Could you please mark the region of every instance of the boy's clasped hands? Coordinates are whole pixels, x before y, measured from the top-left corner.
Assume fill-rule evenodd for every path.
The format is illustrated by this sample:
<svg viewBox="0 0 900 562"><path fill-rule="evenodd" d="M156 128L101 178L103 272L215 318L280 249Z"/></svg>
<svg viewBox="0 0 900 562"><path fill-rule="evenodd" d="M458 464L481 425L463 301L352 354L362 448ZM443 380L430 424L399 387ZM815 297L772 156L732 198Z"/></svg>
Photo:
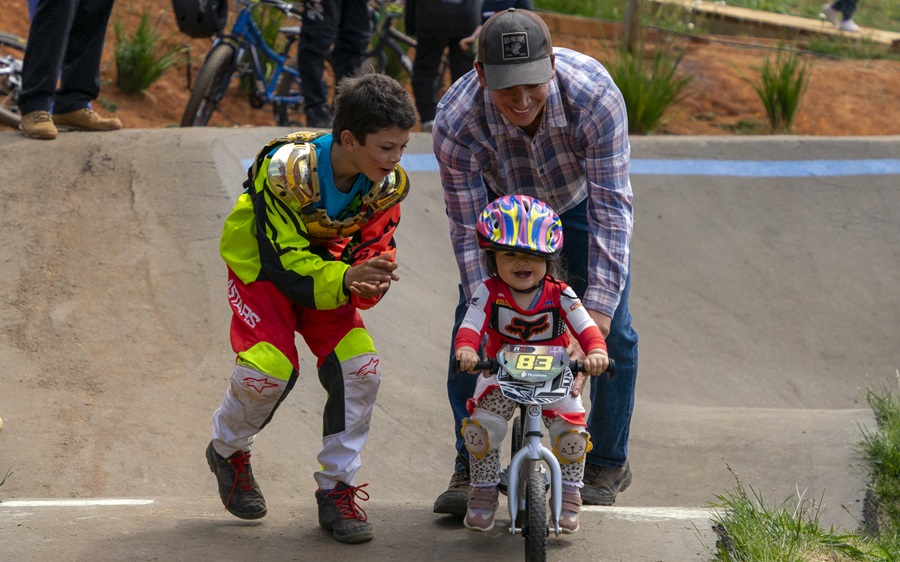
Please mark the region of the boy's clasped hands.
<svg viewBox="0 0 900 562"><path fill-rule="evenodd" d="M347 270L344 277L344 286L352 293L361 298L374 298L386 292L390 287L391 282L399 280L399 275L394 271L398 268L398 264L387 257L376 257L355 265Z"/></svg>

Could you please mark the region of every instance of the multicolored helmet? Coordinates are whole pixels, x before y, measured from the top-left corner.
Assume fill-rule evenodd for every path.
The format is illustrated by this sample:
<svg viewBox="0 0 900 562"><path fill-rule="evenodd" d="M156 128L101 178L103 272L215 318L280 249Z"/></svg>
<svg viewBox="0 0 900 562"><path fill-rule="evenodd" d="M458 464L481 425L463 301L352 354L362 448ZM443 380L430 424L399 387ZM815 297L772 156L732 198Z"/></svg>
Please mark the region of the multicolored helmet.
<svg viewBox="0 0 900 562"><path fill-rule="evenodd" d="M532 197L523 195L506 195L489 203L479 217L476 227L480 248L496 250L509 250L552 258L556 256L563 246L563 232L561 220L549 205Z"/></svg>

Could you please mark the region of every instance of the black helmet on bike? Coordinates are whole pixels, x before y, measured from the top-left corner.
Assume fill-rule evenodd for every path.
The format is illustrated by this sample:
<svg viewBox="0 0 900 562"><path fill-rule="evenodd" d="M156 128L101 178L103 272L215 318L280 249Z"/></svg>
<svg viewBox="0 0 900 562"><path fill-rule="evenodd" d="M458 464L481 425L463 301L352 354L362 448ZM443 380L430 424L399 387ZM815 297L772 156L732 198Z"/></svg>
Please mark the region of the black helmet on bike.
<svg viewBox="0 0 900 562"><path fill-rule="evenodd" d="M209 38L224 29L227 20L228 0L172 0L173 9L175 14L177 24L181 32L193 38Z"/></svg>

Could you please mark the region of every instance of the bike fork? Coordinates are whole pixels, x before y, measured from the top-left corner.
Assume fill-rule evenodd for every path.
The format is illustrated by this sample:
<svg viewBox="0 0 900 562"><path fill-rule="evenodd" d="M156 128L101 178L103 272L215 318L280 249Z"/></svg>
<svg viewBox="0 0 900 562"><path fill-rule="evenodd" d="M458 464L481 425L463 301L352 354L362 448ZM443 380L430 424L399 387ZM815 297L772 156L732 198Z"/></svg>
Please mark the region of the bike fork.
<svg viewBox="0 0 900 562"><path fill-rule="evenodd" d="M508 471L508 507L511 518L510 533L516 535L516 519L519 509L520 479L524 478L527 483L528 471L522 469L532 469L536 462L542 460L546 463L549 469L551 489L550 508L551 518L555 523L554 535L558 536L561 532L559 522L562 506L562 478L560 465L553 453L541 443L541 410L539 405L529 405L527 415L523 421L524 442L522 448L512 457Z"/></svg>

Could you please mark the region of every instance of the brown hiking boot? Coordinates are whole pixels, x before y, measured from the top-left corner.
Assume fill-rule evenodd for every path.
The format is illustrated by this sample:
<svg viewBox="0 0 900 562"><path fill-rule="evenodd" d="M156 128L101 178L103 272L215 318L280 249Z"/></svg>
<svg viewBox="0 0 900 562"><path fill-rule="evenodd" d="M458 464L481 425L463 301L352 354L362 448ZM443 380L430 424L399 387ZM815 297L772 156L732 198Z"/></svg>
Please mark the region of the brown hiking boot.
<svg viewBox="0 0 900 562"><path fill-rule="evenodd" d="M460 455L457 460L463 462L463 469L455 471L451 478L448 489L441 494L436 500L433 507L433 513L453 515L464 517L467 511L467 504L469 493L471 490L469 472L468 459Z"/></svg>
<svg viewBox="0 0 900 562"><path fill-rule="evenodd" d="M628 488L632 481L632 474L628 461L620 468L606 468L586 463L583 481L584 485L581 491L581 496L584 504L609 506L614 504L618 493Z"/></svg>
<svg viewBox="0 0 900 562"><path fill-rule="evenodd" d="M117 118L106 118L102 117L96 113L90 108L84 108L76 111L62 114L53 115L53 121L58 127L72 130L87 131L108 131L122 129L121 121Z"/></svg>
<svg viewBox="0 0 900 562"><path fill-rule="evenodd" d="M22 115L19 128L25 136L30 138L51 140L57 137L58 132L48 111L38 110Z"/></svg>
<svg viewBox="0 0 900 562"><path fill-rule="evenodd" d="M332 532L335 539L343 543L359 543L368 541L374 538L373 525L367 521L367 514L361 507L356 504L356 499L364 501L369 499L368 493L360 490L368 484L357 487L350 486L340 481L331 492L320 489L315 492L318 508L319 523L321 527Z"/></svg>

